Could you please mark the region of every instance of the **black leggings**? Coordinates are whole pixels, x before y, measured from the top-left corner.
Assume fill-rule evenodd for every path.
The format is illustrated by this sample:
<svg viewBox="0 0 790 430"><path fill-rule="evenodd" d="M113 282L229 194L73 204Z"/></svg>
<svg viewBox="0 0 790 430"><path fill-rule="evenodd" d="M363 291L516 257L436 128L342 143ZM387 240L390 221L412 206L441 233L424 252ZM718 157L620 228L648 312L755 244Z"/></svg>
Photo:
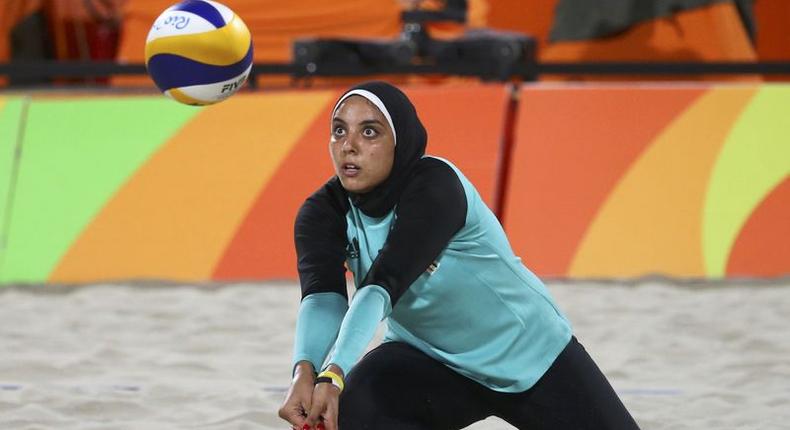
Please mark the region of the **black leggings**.
<svg viewBox="0 0 790 430"><path fill-rule="evenodd" d="M574 337L542 378L529 390L519 393L504 393L491 390L459 374L407 344L396 342L384 343L366 355L348 375L345 389L340 398L339 430L373 429L378 430L441 430L460 429L493 415L501 418L519 429L579 430L584 429L638 429L637 425L595 363Z"/></svg>

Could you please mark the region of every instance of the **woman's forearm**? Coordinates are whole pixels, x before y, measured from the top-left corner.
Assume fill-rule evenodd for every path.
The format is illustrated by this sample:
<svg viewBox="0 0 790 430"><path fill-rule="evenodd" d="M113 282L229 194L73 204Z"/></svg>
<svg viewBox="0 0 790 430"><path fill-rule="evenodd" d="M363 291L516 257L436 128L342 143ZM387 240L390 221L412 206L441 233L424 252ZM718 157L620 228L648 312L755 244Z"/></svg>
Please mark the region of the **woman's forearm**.
<svg viewBox="0 0 790 430"><path fill-rule="evenodd" d="M315 371L320 369L326 357L337 338L340 327L348 308L348 303L344 297L336 293L315 293L307 296L301 303L297 319L293 358L294 372L299 362L309 362Z"/></svg>
<svg viewBox="0 0 790 430"><path fill-rule="evenodd" d="M333 352L327 362L339 367L346 376L363 352L373 338L380 321L391 312L391 307L389 295L383 288L377 285L369 285L356 292L351 305L342 323Z"/></svg>

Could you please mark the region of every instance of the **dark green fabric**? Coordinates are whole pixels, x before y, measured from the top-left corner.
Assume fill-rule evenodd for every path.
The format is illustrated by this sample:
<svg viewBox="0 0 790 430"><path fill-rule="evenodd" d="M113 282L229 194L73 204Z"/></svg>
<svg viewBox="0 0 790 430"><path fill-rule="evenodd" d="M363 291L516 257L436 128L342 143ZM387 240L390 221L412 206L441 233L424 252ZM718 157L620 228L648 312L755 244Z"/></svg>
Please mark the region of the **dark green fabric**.
<svg viewBox="0 0 790 430"><path fill-rule="evenodd" d="M551 42L595 39L615 35L641 22L671 15L681 11L723 2L735 2L745 27L753 41L755 29L753 15L753 0L560 0L556 8L554 21L549 38Z"/></svg>

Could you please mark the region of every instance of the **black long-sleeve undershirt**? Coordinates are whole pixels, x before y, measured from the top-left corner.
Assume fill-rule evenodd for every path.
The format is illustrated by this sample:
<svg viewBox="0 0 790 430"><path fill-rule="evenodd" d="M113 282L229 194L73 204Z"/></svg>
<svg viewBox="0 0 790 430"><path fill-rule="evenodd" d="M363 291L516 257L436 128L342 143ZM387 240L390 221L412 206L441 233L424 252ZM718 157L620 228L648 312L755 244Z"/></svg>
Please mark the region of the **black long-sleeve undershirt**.
<svg viewBox="0 0 790 430"><path fill-rule="evenodd" d="M454 235L464 226L467 210L467 201L463 186L454 170L447 163L427 156L419 161L404 188L396 209L396 219L384 245L358 288L368 285L379 285L388 292L393 306L414 281L432 264ZM348 244L346 214L351 209L337 179L333 178L307 200L300 210L296 220L295 235L299 271L303 297L316 292L337 292L346 295L343 263L346 257L345 251Z"/></svg>

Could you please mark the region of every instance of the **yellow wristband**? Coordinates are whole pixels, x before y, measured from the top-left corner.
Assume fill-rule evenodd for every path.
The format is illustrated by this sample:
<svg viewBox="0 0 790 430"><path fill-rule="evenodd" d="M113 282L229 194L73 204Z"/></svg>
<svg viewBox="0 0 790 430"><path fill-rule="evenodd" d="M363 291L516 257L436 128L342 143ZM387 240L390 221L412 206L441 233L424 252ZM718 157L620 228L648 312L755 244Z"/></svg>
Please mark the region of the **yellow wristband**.
<svg viewBox="0 0 790 430"><path fill-rule="evenodd" d="M331 379L333 385L339 388L342 393L344 387L344 383L343 378L339 375L333 372L328 370L323 370L318 376L318 378L325 377Z"/></svg>

